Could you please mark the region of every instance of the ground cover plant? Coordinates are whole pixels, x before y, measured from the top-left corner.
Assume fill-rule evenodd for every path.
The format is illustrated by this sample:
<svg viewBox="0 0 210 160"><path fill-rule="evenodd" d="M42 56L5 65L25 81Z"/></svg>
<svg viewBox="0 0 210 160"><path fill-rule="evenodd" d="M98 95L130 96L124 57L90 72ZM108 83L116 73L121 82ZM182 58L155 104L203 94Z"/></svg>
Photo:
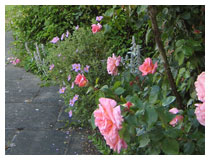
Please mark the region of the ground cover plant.
<svg viewBox="0 0 210 160"><path fill-rule="evenodd" d="M70 125L76 124L84 127L88 127L92 126L93 134L89 136L98 149L103 154L205 154L205 6L200 6L94 6L97 12L88 12L91 7L83 8L85 13L78 17L78 8L74 6L74 9L61 14L67 16L71 13L74 18L71 17L75 23L64 24L53 30L36 32L34 41L45 44L45 48L46 56L42 55L46 60L46 64L48 68L47 74L47 78L60 86L59 94L64 98L67 106L66 110L73 121L71 121ZM13 27L18 26L17 34L22 28L16 24ZM25 40L17 42L22 45ZM20 62L24 56L20 54ZM54 6L53 10L61 9ZM43 6L46 8L50 9L51 6ZM60 15L53 15L56 17L59 19ZM45 26L49 29L50 23ZM23 40L27 37L23 35ZM86 16L85 20L81 17ZM27 8L33 10L33 7ZM57 25L57 21L53 24Z"/></svg>

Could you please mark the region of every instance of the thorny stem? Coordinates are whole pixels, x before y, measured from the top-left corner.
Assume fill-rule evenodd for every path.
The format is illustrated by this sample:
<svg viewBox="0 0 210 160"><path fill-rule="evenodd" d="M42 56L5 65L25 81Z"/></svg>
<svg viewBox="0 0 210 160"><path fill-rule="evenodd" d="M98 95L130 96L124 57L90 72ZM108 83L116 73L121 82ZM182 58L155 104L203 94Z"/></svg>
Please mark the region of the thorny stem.
<svg viewBox="0 0 210 160"><path fill-rule="evenodd" d="M155 40L158 47L160 53L163 59L164 63L164 67L169 80L170 85L172 89L172 91L176 98L176 100L178 104L180 109L184 109L182 103L181 97L177 91L175 83L170 69L169 64L167 60L166 53L164 49L163 44L160 37L161 37L160 32L158 28L156 17L157 11L155 6L150 6L148 7L149 15L152 24L152 28L155 36Z"/></svg>

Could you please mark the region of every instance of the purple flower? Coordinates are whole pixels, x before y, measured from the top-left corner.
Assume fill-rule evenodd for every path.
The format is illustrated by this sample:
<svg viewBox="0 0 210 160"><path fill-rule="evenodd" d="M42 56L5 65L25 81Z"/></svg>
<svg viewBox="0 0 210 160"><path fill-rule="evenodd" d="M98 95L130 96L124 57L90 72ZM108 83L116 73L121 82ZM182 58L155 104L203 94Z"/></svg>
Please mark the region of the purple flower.
<svg viewBox="0 0 210 160"><path fill-rule="evenodd" d="M71 69L76 71L74 72L78 72L80 69L80 64L73 64L72 67L74 69Z"/></svg>
<svg viewBox="0 0 210 160"><path fill-rule="evenodd" d="M96 19L96 21L100 22L103 18L103 16L97 16Z"/></svg>
<svg viewBox="0 0 210 160"><path fill-rule="evenodd" d="M72 110L70 110L69 113L69 118L72 117Z"/></svg>
<svg viewBox="0 0 210 160"><path fill-rule="evenodd" d="M62 56L61 55L61 54L62 53L58 54L58 57Z"/></svg>
<svg viewBox="0 0 210 160"><path fill-rule="evenodd" d="M61 37L61 40L63 40L65 36L65 33L63 33Z"/></svg>
<svg viewBox="0 0 210 160"><path fill-rule="evenodd" d="M70 34L68 30L67 30L66 35L67 39L69 35Z"/></svg>
<svg viewBox="0 0 210 160"><path fill-rule="evenodd" d="M71 79L71 75L68 75L68 81L72 80Z"/></svg>
<svg viewBox="0 0 210 160"><path fill-rule="evenodd" d="M69 105L73 107L74 106L74 102L76 102L72 99L70 99L69 104Z"/></svg>
<svg viewBox="0 0 210 160"><path fill-rule="evenodd" d="M75 70L77 64L72 64L72 70Z"/></svg>
<svg viewBox="0 0 210 160"><path fill-rule="evenodd" d="M79 95L76 94L73 98L73 100L75 103L78 99Z"/></svg>
<svg viewBox="0 0 210 160"><path fill-rule="evenodd" d="M62 87L59 91L60 94L63 94L64 93L66 88L64 87Z"/></svg>
<svg viewBox="0 0 210 160"><path fill-rule="evenodd" d="M76 49L76 53L78 53L78 49Z"/></svg>
<svg viewBox="0 0 210 160"><path fill-rule="evenodd" d="M79 25L78 24L75 28L77 31L79 29Z"/></svg>
<svg viewBox="0 0 210 160"><path fill-rule="evenodd" d="M71 90L72 89L74 88L74 82L72 82Z"/></svg>
<svg viewBox="0 0 210 160"><path fill-rule="evenodd" d="M49 68L49 70L52 70L54 68L54 64L51 64Z"/></svg>
<svg viewBox="0 0 210 160"><path fill-rule="evenodd" d="M86 65L86 67L84 67L84 71L88 73L89 71L89 67L91 66Z"/></svg>
<svg viewBox="0 0 210 160"><path fill-rule="evenodd" d="M50 42L55 44L56 43L59 41L59 36L58 38L57 36L53 38Z"/></svg>

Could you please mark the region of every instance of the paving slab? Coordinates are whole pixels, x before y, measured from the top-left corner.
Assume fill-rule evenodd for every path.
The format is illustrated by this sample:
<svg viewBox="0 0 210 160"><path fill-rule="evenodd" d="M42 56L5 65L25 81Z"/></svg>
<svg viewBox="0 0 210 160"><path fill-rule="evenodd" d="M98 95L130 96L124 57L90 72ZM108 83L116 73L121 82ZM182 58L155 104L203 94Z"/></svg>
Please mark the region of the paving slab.
<svg viewBox="0 0 210 160"><path fill-rule="evenodd" d="M5 68L5 80L19 80L23 79L24 73L25 75L25 70L23 68L19 68L14 66L11 64L7 64Z"/></svg>
<svg viewBox="0 0 210 160"><path fill-rule="evenodd" d="M64 133L64 132L53 130L24 130L20 132L13 142L13 147L12 147L6 151L6 154L13 155L63 155L65 151L67 144L69 136Z"/></svg>
<svg viewBox="0 0 210 160"><path fill-rule="evenodd" d="M8 91L18 91L18 95L20 93L24 94L29 93L37 93L39 91L40 87L40 85L38 85L42 82L38 79L24 79L20 80L7 80L7 82L5 84L5 89Z"/></svg>
<svg viewBox="0 0 210 160"><path fill-rule="evenodd" d="M36 93L21 94L20 92L18 95L18 91L7 91L6 89L5 94L5 101L6 105L8 103L24 103L32 100L35 95L36 97Z"/></svg>
<svg viewBox="0 0 210 160"><path fill-rule="evenodd" d="M54 106L49 104L43 104L23 103L7 103L6 106L6 128L49 128L54 126L57 120L58 115L60 110L59 106L55 105Z"/></svg>

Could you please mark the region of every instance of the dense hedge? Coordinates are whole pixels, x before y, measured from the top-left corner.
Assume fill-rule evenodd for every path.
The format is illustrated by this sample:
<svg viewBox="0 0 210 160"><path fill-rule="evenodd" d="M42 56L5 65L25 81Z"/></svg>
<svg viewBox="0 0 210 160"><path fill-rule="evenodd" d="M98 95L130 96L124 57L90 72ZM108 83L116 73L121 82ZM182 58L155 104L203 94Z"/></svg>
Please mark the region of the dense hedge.
<svg viewBox="0 0 210 160"><path fill-rule="evenodd" d="M12 24L10 26L17 38L15 42L18 49L17 55L23 60L23 64L29 64L36 67L34 62L24 49L24 43L30 41L45 44L46 53L41 56L46 59L48 70L47 78L60 85L60 92L69 106L66 110L72 118L79 121L81 126L92 126L96 134L89 137L103 154L205 154L205 54L205 6L199 6L101 6L19 6L12 11L16 13L11 19ZM60 37L69 30L69 36L53 44L49 42L56 36ZM96 22L96 16L103 16L100 22ZM157 22L157 29L154 29L154 21L153 16ZM90 66L89 71L85 71L86 65ZM80 64L80 70L74 68ZM159 43L163 44L162 49ZM79 24L79 29L75 27Z"/></svg>

